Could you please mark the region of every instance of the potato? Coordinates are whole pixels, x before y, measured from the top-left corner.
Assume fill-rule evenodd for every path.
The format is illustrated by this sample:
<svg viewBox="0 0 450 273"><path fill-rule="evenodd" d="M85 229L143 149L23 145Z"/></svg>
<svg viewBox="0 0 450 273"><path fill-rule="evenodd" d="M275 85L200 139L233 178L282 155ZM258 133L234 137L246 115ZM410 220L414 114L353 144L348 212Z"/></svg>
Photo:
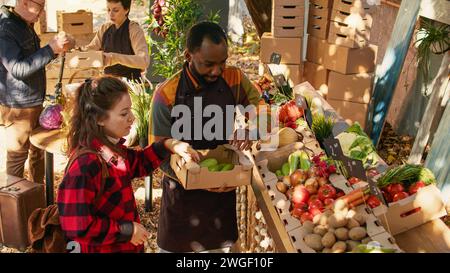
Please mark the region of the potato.
<svg viewBox="0 0 450 273"><path fill-rule="evenodd" d="M322 245L326 248L330 248L335 244L336 240L334 233L331 232L327 232L322 238L321 243L322 241Z"/></svg>
<svg viewBox="0 0 450 273"><path fill-rule="evenodd" d="M360 227L360 226L359 222L353 219L349 219L347 225L345 226L349 229L351 229L355 227Z"/></svg>
<svg viewBox="0 0 450 273"><path fill-rule="evenodd" d="M373 240L369 237L367 237L361 240L363 241L360 243L364 244L367 244Z"/></svg>
<svg viewBox="0 0 450 273"><path fill-rule="evenodd" d="M328 229L324 226L319 225L315 227L314 228L313 233L315 234L319 234L320 236L324 236L328 231Z"/></svg>
<svg viewBox="0 0 450 273"><path fill-rule="evenodd" d="M322 251L322 253L332 253L332 252L331 248L324 248Z"/></svg>
<svg viewBox="0 0 450 273"><path fill-rule="evenodd" d="M328 209L326 209L322 214L322 215L326 215L328 217L334 214L334 212L332 210Z"/></svg>
<svg viewBox="0 0 450 273"><path fill-rule="evenodd" d="M366 237L367 233L365 228L361 227L353 227L348 233L349 238L352 240L361 240Z"/></svg>
<svg viewBox="0 0 450 273"><path fill-rule="evenodd" d="M311 248L316 251L321 251L323 248L323 246L321 242L322 237L320 235L316 234L309 234L304 237L305 244Z"/></svg>
<svg viewBox="0 0 450 273"><path fill-rule="evenodd" d="M346 218L350 219L354 217L354 215L358 214L357 213L354 209L350 209L347 213Z"/></svg>
<svg viewBox="0 0 450 273"><path fill-rule="evenodd" d="M353 251L360 243L361 242L351 240L347 240L346 242L347 246L347 251Z"/></svg>
<svg viewBox="0 0 450 273"><path fill-rule="evenodd" d="M325 215L322 213L321 215L320 213L320 217L318 223L318 224L324 226L328 225L328 217L330 216Z"/></svg>
<svg viewBox="0 0 450 273"><path fill-rule="evenodd" d="M357 213L351 218L359 222L360 225L364 225L366 222L366 215L359 213Z"/></svg>
<svg viewBox="0 0 450 273"><path fill-rule="evenodd" d="M348 211L347 205L345 201L338 199L334 202L333 207L334 212L339 212Z"/></svg>
<svg viewBox="0 0 450 273"><path fill-rule="evenodd" d="M309 234L313 233L314 226L313 222L309 221L305 221L302 226L306 233Z"/></svg>
<svg viewBox="0 0 450 273"><path fill-rule="evenodd" d="M349 220L345 218L345 214L337 213L335 213L329 217L328 220L328 225L333 228L337 228L346 226L348 221Z"/></svg>
<svg viewBox="0 0 450 273"><path fill-rule="evenodd" d="M335 230L335 234L338 240L339 240L343 241L348 240L349 236L348 233L348 229L343 227L341 228L339 228Z"/></svg>
<svg viewBox="0 0 450 273"><path fill-rule="evenodd" d="M320 221L321 214L318 214L314 216L313 219L313 223L316 225L320 224L319 223L319 219Z"/></svg>
<svg viewBox="0 0 450 273"><path fill-rule="evenodd" d="M345 252L347 247L346 243L342 241L339 241L335 243L332 247L332 253L343 253Z"/></svg>

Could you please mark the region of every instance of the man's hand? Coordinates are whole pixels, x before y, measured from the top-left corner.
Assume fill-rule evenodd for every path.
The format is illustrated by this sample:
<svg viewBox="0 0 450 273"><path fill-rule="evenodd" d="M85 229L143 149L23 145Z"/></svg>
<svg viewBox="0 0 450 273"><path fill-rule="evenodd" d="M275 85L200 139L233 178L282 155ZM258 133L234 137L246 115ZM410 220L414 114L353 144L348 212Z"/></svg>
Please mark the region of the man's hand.
<svg viewBox="0 0 450 273"><path fill-rule="evenodd" d="M49 45L52 49L55 55L56 54L60 54L68 51L75 47L75 40L72 36L68 35L64 32L61 32L57 34L59 35L55 35L51 41L50 39Z"/></svg>
<svg viewBox="0 0 450 273"><path fill-rule="evenodd" d="M112 64L112 53L103 52L103 63L105 67L113 65Z"/></svg>
<svg viewBox="0 0 450 273"><path fill-rule="evenodd" d="M247 129L238 129L234 132L234 136L233 140L230 140L229 143L235 147L240 150L246 150L250 149L253 144L253 141L249 139L249 130Z"/></svg>

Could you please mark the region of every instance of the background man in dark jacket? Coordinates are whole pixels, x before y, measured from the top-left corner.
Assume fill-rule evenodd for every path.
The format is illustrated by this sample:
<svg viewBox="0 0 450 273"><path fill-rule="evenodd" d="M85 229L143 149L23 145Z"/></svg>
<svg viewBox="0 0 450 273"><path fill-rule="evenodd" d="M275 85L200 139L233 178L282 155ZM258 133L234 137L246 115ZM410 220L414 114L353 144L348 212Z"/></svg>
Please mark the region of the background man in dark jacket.
<svg viewBox="0 0 450 273"><path fill-rule="evenodd" d="M23 177L24 169L24 164L29 154L30 177L34 182L43 183L44 171L43 152L29 143L29 137L32 130L38 126L38 118L41 111L45 95L46 83L45 66L59 54L69 49L73 44L73 40L64 35L56 36L45 46L40 49L40 40L34 30L33 25L37 21L45 6L45 0L17 0L15 7L1 6L0 11L0 125L4 125L7 138L4 144L7 148L7 173L14 176Z"/></svg>

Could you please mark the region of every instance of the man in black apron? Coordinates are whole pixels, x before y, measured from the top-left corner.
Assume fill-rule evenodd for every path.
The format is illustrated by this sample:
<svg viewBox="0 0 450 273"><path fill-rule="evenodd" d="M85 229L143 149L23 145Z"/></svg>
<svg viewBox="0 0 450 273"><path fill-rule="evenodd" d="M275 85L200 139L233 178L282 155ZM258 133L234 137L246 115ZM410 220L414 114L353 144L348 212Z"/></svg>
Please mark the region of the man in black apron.
<svg viewBox="0 0 450 273"><path fill-rule="evenodd" d="M252 92L252 98L259 97L257 90L248 86L247 90L243 90L240 79L248 81L239 69L225 67L228 49L226 36L223 30L217 24L202 22L192 27L187 36L186 62L183 67L182 71L161 85L152 102L151 133L156 139L169 135L169 131L163 132L160 127L168 123L173 124L178 118L167 120L167 109L160 105L165 103L169 104L172 109L178 105L187 105L192 114L191 126L194 124L194 112L202 113L204 108L210 105L218 105L223 111L223 136L218 139L206 140L204 135L200 140L194 139L195 128L191 128L191 139L181 139L192 145L193 149L213 149L222 144L230 143L242 150L250 147L252 143L248 139L228 141L226 126L233 126L235 118L226 120L225 109L227 105L235 106L242 102L250 104L250 100L246 96L245 92ZM229 248L235 243L238 237L238 232L236 214L236 196L235 187L227 187L204 190L185 190L177 180L167 161L161 168L165 174L162 183L163 190L157 238L157 242L162 252L196 252ZM201 99L202 112L197 109L200 105L194 105L194 98ZM203 125L211 118L202 117ZM170 98L170 94L175 94L174 98Z"/></svg>

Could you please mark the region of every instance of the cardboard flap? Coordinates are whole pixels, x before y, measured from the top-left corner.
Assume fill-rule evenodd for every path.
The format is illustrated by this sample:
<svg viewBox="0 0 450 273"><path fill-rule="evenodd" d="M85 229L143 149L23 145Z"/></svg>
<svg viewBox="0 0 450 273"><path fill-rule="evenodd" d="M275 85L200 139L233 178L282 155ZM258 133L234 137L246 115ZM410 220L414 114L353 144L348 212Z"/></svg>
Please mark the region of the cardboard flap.
<svg viewBox="0 0 450 273"><path fill-rule="evenodd" d="M237 154L239 163L242 167L242 170L247 171L253 168L253 164L251 162L249 158L249 156L251 156L250 152L246 151L241 151L239 150L235 147L229 144L223 144L225 145L221 145L226 149L231 150L235 152Z"/></svg>
<svg viewBox="0 0 450 273"><path fill-rule="evenodd" d="M0 172L0 190L3 188L10 186L20 181L25 180L25 178L22 178L6 174L6 172Z"/></svg>

